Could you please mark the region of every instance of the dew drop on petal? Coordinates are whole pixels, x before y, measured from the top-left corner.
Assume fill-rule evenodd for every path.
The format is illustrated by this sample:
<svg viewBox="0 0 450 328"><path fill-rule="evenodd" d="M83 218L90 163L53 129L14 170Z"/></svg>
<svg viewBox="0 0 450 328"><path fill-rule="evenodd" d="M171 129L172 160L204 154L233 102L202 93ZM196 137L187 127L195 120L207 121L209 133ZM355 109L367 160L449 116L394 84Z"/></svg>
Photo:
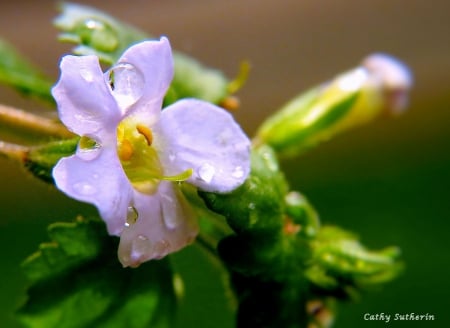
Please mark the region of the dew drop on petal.
<svg viewBox="0 0 450 328"><path fill-rule="evenodd" d="M170 250L170 244L167 240L163 239L154 244L154 255L155 259L159 259L162 258L168 254Z"/></svg>
<svg viewBox="0 0 450 328"><path fill-rule="evenodd" d="M94 159L98 157L101 151L100 149L102 145L92 138L86 136L82 136L80 139L77 150L77 156L84 160L89 161Z"/></svg>
<svg viewBox="0 0 450 328"><path fill-rule="evenodd" d="M84 80L88 82L92 82L94 79L94 75L93 77L92 71L84 68L80 68L79 71L79 73Z"/></svg>
<svg viewBox="0 0 450 328"><path fill-rule="evenodd" d="M176 155L173 151L169 151L169 157L168 155L170 162L174 162L176 159Z"/></svg>
<svg viewBox="0 0 450 328"><path fill-rule="evenodd" d="M139 214L136 208L132 206L129 206L127 209L127 214L125 226L128 227L136 223L138 219L139 215Z"/></svg>
<svg viewBox="0 0 450 328"><path fill-rule="evenodd" d="M137 260L142 258L146 258L150 257L153 252L154 246L153 248L153 244L146 236L142 235L138 235L133 239L131 249L131 258Z"/></svg>
<svg viewBox="0 0 450 328"><path fill-rule="evenodd" d="M244 176L244 168L243 170L242 166L238 166L236 167L235 167L231 174L233 178L240 179Z"/></svg>
<svg viewBox="0 0 450 328"><path fill-rule="evenodd" d="M88 196L92 195L96 193L97 189L89 183L87 182L78 182L73 185L73 188L75 192L82 196Z"/></svg>
<svg viewBox="0 0 450 328"><path fill-rule="evenodd" d="M107 74L112 93L120 108L124 111L139 100L142 97L145 84L144 76L134 65L123 62L117 64L109 70Z"/></svg>
<svg viewBox="0 0 450 328"><path fill-rule="evenodd" d="M214 176L216 172L215 168L210 164L208 163L203 163L197 170L197 174L199 179L207 183L210 183L214 177Z"/></svg>

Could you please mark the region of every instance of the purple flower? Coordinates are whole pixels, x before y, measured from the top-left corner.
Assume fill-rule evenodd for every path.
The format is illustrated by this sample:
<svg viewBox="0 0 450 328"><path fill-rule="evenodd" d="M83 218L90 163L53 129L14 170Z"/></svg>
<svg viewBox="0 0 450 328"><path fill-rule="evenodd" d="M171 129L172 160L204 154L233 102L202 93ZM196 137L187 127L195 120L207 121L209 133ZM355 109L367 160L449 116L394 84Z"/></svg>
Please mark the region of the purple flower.
<svg viewBox="0 0 450 328"><path fill-rule="evenodd" d="M61 159L52 171L57 187L71 197L95 205L106 224L110 234L120 236L119 259L123 265L134 267L147 260L160 258L185 246L193 241L198 231L195 215L179 188L178 183L184 181L206 191L221 193L230 192L244 182L250 171L250 142L230 114L218 107L203 101L191 99L181 100L161 111L163 98L173 77L173 62L170 44L165 37L158 41L146 41L133 46L124 53L115 66L103 74L97 56L65 56L61 62L61 77L52 91L58 105L60 119L72 131L82 137L75 155Z"/></svg>

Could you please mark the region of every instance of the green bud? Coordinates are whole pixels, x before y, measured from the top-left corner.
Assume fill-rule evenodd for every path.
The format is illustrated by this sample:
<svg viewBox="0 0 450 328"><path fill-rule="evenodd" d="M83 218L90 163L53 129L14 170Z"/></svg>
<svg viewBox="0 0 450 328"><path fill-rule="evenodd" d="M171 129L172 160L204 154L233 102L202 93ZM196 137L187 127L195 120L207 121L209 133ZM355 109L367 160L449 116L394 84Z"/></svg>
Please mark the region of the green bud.
<svg viewBox="0 0 450 328"><path fill-rule="evenodd" d="M126 49L134 44L151 38L151 36L100 11L88 6L69 3L64 3L61 7L62 13L55 20L55 26L63 32L59 35L59 40L77 44L73 51L76 55L96 55L104 63L111 65L117 61ZM238 88L245 76L236 81L237 85L233 85L229 91L229 81L221 71L205 67L196 60L188 56L174 52L174 77L164 100L164 107L182 98L192 97L202 99L217 104L223 103L229 95Z"/></svg>
<svg viewBox="0 0 450 328"><path fill-rule="evenodd" d="M354 127L370 122L384 112L398 113L406 106L407 92L411 85L411 78L407 69L403 64L385 55L374 55L367 58L361 66L337 77L329 83L314 88L288 102L282 109L264 123L257 133L256 142L269 144L279 153L286 155L295 155L331 138L337 134Z"/></svg>

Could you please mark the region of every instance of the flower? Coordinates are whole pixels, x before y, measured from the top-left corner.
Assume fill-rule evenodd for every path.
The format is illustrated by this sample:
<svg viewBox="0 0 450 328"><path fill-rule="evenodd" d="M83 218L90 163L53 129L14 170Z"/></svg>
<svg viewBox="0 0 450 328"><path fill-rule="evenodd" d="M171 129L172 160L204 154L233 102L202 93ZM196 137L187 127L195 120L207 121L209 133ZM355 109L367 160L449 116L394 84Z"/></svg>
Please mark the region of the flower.
<svg viewBox="0 0 450 328"><path fill-rule="evenodd" d="M110 70L103 74L97 56L65 56L61 62L61 77L52 92L57 103L60 119L73 132L81 136L78 148L74 155L61 159L53 170L53 176L57 187L72 198L95 205L106 224L109 234L120 236L119 259L123 265L135 267L147 260L160 258L185 246L193 241L198 231L194 213L178 187L179 181L185 181L205 191L223 193L232 191L244 182L250 171L250 141L229 113L214 105L200 100L188 99L180 100L161 111L163 99L173 77L173 61L169 41L164 37L157 41L146 41L130 47Z"/></svg>

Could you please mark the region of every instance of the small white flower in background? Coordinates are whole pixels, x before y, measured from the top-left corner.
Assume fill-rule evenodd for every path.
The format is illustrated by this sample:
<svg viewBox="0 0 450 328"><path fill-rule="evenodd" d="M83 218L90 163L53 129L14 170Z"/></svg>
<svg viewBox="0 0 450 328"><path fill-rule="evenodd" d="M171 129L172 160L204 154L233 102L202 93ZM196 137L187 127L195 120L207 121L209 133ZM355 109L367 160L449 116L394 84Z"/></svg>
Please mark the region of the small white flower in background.
<svg viewBox="0 0 450 328"><path fill-rule="evenodd" d="M81 137L77 152L72 156L61 159L52 171L57 187L71 197L95 205L106 223L109 234L120 236L119 259L123 265L135 267L144 261L160 258L185 246L193 241L198 231L197 223L192 210L179 189L177 182L184 181L206 191L222 193L232 191L244 182L250 172L250 141L228 112L204 101L189 99L181 100L161 111L163 99L173 77L173 62L170 44L165 37L158 41L146 41L130 47L109 71L103 74L97 56L65 56L61 63L61 77L52 92L58 106L60 118L69 129Z"/></svg>

